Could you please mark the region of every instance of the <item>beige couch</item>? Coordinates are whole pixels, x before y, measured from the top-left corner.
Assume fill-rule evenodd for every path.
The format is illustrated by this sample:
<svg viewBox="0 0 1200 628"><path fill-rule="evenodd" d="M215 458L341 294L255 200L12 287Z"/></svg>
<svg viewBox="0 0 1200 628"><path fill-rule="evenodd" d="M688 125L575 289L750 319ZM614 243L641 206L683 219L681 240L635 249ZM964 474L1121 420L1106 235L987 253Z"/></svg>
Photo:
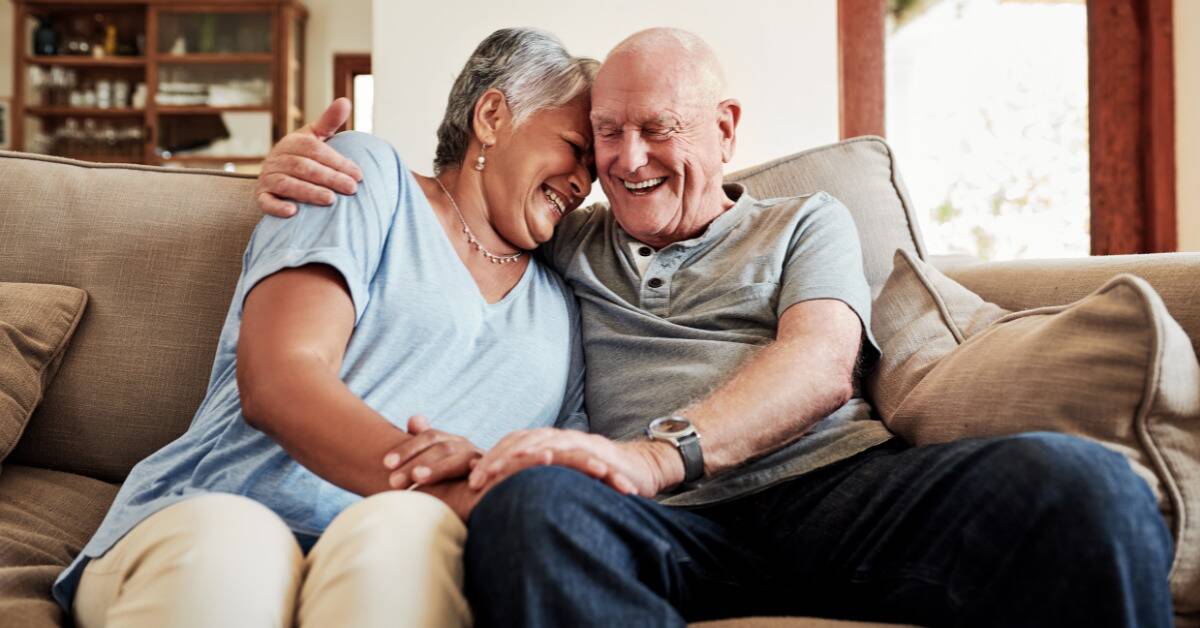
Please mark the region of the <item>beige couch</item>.
<svg viewBox="0 0 1200 628"><path fill-rule="evenodd" d="M18 445L0 469L0 626L54 626L63 620L48 593L52 580L87 541L132 465L184 431L204 393L219 330L230 301L247 238L259 216L251 201L252 179L242 175L88 163L0 151L0 281L66 284L87 290L90 302L60 369ZM862 238L867 276L876 294L888 276L895 248L903 248L925 258L925 248L891 152L883 140L859 138L789 156L733 175L761 198L826 190L843 201L853 212ZM1012 310L1068 302L1083 296L1118 272L1134 272L1151 282L1196 345L1200 342L1200 253L965 265L949 273L982 296ZM844 625L805 619L736 620L735 625L810 626Z"/></svg>

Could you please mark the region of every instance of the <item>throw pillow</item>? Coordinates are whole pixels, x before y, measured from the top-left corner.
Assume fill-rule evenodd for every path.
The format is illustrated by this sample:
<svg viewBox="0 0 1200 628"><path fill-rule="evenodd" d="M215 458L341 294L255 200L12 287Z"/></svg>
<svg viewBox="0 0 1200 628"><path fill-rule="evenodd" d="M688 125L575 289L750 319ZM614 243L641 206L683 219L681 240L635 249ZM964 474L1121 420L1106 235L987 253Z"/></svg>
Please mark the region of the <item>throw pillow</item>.
<svg viewBox="0 0 1200 628"><path fill-rule="evenodd" d="M887 427L915 445L1034 431L1062 432L1087 437L1125 455L1134 471L1151 486L1172 526L1177 548L1171 579L1177 613L1200 612L1200 364L1188 338L1148 282L1129 274L1118 275L1087 297L1069 305L1039 308L1007 315L921 261L901 252L896 257L896 269L879 296L872 323L885 357L869 384Z"/></svg>
<svg viewBox="0 0 1200 628"><path fill-rule="evenodd" d="M56 373L68 344L82 316L88 297L83 290L66 286L18 283L0 283L0 463L11 452L19 440L32 413L42 398L44 390Z"/></svg>

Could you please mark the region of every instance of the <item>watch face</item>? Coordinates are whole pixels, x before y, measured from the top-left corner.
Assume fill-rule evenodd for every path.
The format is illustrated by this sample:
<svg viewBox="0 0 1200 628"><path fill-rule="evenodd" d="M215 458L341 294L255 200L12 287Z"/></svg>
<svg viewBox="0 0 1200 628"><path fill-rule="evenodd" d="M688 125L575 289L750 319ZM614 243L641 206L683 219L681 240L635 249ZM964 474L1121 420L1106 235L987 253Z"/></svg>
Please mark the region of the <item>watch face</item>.
<svg viewBox="0 0 1200 628"><path fill-rule="evenodd" d="M656 420L652 426L652 430L657 434L666 437L673 437L684 436L692 431L692 425L689 420L679 417L670 417Z"/></svg>

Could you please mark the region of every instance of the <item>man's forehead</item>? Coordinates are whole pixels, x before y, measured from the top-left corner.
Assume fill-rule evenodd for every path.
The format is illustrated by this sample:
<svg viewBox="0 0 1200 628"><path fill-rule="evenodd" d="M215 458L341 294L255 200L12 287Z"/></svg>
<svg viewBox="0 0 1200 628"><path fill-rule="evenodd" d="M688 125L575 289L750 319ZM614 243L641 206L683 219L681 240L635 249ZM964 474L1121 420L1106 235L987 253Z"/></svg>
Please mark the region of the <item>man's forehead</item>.
<svg viewBox="0 0 1200 628"><path fill-rule="evenodd" d="M682 117L679 112L667 107L660 108L654 107L598 108L594 107L591 113L591 119L593 126L618 126L630 123L641 125L673 126L682 122Z"/></svg>

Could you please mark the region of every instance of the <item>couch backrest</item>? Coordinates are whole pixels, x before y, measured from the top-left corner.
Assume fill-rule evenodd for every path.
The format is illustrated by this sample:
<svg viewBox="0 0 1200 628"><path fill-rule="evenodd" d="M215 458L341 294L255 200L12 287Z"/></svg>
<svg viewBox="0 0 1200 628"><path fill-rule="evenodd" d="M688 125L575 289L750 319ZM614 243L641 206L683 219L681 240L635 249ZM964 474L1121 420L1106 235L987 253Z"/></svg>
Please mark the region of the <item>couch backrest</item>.
<svg viewBox="0 0 1200 628"><path fill-rule="evenodd" d="M0 151L0 281L51 283L81 287L89 293L89 306L56 377L9 461L75 472L113 482L120 482L135 463L185 431L205 392L217 340L241 266L243 249L259 215L250 198L254 179L241 175L133 166L102 165ZM858 138L792 155L729 176L744 183L760 199L826 190L849 206L861 235L868 278L876 293L890 271L893 250L900 247L921 254L924 250L889 148L878 138Z"/></svg>
<svg viewBox="0 0 1200 628"><path fill-rule="evenodd" d="M759 199L801 195L824 190L846 205L855 221L862 245L865 272L874 297L878 294L892 269L892 260L896 249L902 248L924 259L925 249L906 189L900 177L892 150L882 138L863 136L801 152L727 175L726 180L745 184L752 195Z"/></svg>
<svg viewBox="0 0 1200 628"><path fill-rule="evenodd" d="M233 293L246 242L260 215L251 202L253 177L149 167L102 165L0 152L0 281L51 283L81 287L89 293L89 304L59 371L9 461L75 472L109 481L121 481L133 465L184 431L203 397L219 333Z"/></svg>

